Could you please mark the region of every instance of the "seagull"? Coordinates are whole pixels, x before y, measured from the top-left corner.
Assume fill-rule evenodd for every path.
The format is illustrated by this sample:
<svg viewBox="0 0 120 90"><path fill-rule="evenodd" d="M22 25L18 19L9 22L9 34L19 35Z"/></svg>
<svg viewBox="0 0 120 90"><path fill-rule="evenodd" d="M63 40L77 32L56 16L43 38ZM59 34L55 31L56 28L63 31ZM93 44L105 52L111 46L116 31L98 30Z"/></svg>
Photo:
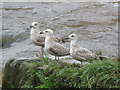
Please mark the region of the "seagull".
<svg viewBox="0 0 120 90"><path fill-rule="evenodd" d="M39 28L38 22L32 22L31 26L30 27L31 29L30 34L30 38L32 42L33 43L38 46L41 46L41 53L40 57L42 57L44 52L43 47L44 49L44 43L45 35L43 34L40 35L39 33L41 32L38 30ZM38 54L37 56L39 56Z"/></svg>
<svg viewBox="0 0 120 90"><path fill-rule="evenodd" d="M75 34L70 34L70 36L66 39L70 39L70 56L74 59L81 61L81 65L83 61L86 61L91 59L95 59L100 60L99 56L98 56L90 51L90 50L87 49L77 45L78 39L77 35Z"/></svg>
<svg viewBox="0 0 120 90"><path fill-rule="evenodd" d="M41 58L42 57L44 56L44 51L45 39L45 35L44 34L40 34L40 32L43 32L39 30L39 27L38 22L32 22L31 26L30 27L31 29L30 34L30 38L33 44L34 43L36 45L41 47L41 54L40 55L36 55ZM54 41L57 42L62 42L62 39L56 36L52 36L54 37Z"/></svg>
<svg viewBox="0 0 120 90"><path fill-rule="evenodd" d="M53 31L50 29L46 29L46 30L40 33L41 34L45 34L46 38L45 39L45 52L47 53L55 56L55 60L56 60L56 56L59 56L57 57L61 56L65 56L70 54L69 51L69 49L59 43L58 43L53 40L54 36L53 38L54 34L53 36Z"/></svg>

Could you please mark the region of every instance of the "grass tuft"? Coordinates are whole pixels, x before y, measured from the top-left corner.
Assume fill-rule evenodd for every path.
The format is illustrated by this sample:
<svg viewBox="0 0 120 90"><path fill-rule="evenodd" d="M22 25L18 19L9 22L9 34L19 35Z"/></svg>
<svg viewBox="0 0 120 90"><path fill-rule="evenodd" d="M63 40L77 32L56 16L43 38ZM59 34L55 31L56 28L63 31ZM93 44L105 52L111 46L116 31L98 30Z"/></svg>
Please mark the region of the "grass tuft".
<svg viewBox="0 0 120 90"><path fill-rule="evenodd" d="M48 58L43 58L42 63L39 63L40 68L41 67L47 65L47 68L42 70L34 69L29 71L31 74L28 80L24 86L24 88L58 88L120 88L120 78L118 78L120 75L118 72L118 64L116 63L111 59L104 60L100 61L95 61L91 63L86 65L82 68L78 67L79 66L70 65L65 63L61 63L47 59ZM35 82L35 78L37 78L36 86L35 84L34 86L32 82Z"/></svg>

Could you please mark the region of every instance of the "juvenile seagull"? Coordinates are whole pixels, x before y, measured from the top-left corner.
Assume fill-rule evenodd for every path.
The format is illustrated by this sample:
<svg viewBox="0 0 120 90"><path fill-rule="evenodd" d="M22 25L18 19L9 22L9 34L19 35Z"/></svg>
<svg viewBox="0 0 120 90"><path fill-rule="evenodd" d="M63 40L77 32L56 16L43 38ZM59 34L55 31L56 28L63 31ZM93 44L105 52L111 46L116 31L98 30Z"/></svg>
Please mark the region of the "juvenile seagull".
<svg viewBox="0 0 120 90"><path fill-rule="evenodd" d="M55 60L56 60L56 56L59 56L57 57L61 56L65 56L70 54L69 51L70 50L59 43L58 43L53 40L54 36L53 38L54 34L53 36L53 31L49 29L44 30L46 31L41 32L41 34L45 34L46 38L45 39L45 51L50 54L55 56Z"/></svg>
<svg viewBox="0 0 120 90"><path fill-rule="evenodd" d="M90 59L95 59L99 60L99 57L95 54L93 53L89 50L85 48L79 46L79 48L77 44L78 38L76 34L72 34L67 38L70 39L71 43L70 41L70 56L74 59L81 61L81 65L83 61L86 61Z"/></svg>
<svg viewBox="0 0 120 90"><path fill-rule="evenodd" d="M44 49L44 45L45 35L43 34L40 35L39 33L41 32L38 30L39 28L38 22L33 22L31 26L30 27L31 29L30 34L30 38L33 43L38 46L41 46L41 53L40 57L42 57L44 52L43 47Z"/></svg>
<svg viewBox="0 0 120 90"><path fill-rule="evenodd" d="M31 40L35 45L40 46L41 46L41 51L42 51L40 56L41 58L44 54L44 50L43 50L45 42L45 35L44 34L40 34L41 30L40 32L38 22L33 22L31 26L29 27L31 28L30 35ZM55 36L52 37L54 37L54 41L59 42L63 41L59 38Z"/></svg>

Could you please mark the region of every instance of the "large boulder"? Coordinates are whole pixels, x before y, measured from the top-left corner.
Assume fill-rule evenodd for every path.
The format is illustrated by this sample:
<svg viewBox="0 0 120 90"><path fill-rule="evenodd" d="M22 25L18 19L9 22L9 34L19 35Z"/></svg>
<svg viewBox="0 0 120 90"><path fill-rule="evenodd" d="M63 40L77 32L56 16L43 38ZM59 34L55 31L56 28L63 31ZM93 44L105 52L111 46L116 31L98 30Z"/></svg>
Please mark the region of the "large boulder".
<svg viewBox="0 0 120 90"><path fill-rule="evenodd" d="M120 78L120 73L117 71L119 70L118 63L116 62L117 60L110 59L105 59L101 61L99 60L90 63L83 66L79 65L81 64L62 62L65 60L59 60L55 61L47 58L44 58L40 60L36 59L27 59L11 60L7 62L5 66L3 75L2 88L6 89L7 88L48 88L120 88L120 81L119 76Z"/></svg>
<svg viewBox="0 0 120 90"><path fill-rule="evenodd" d="M34 77L34 73L38 72L39 70L42 71L46 69L46 68L50 68L54 66L51 65L58 64L58 66L61 65L65 66L67 65L63 65L67 63L71 65L80 65L80 62L78 62L68 58L68 60L59 60L58 62L58 60L54 62L54 60L49 59L45 58L42 60L41 60L37 58L33 58L35 59L29 58L31 59L17 59L9 60L5 65L3 72L2 87L5 88L18 88L31 87L26 85L28 84L25 83L29 82L33 83L30 85L33 85L33 87L37 86L37 83L40 83L39 77L35 76ZM30 81L29 80L29 79L33 79L32 82ZM49 69L48 70L49 72Z"/></svg>
<svg viewBox="0 0 120 90"><path fill-rule="evenodd" d="M26 80L28 76L27 73L28 75L27 70L30 69L37 67L36 66L36 62L40 63L41 61L37 59L33 60L21 59L23 60L11 60L6 63L3 73L4 75L3 76L2 83L2 87L5 88L13 88L11 87L16 88L20 88L24 85Z"/></svg>

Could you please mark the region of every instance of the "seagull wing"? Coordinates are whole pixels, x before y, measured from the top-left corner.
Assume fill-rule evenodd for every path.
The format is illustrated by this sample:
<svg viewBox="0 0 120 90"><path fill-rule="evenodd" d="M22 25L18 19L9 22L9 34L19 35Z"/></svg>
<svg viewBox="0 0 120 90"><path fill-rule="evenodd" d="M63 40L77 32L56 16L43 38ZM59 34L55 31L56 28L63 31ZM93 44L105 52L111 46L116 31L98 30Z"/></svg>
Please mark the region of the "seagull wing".
<svg viewBox="0 0 120 90"><path fill-rule="evenodd" d="M45 40L45 35L44 34L40 35L40 33L37 38L37 41L40 42L44 42ZM56 36L54 36L53 39L55 42L62 42L62 39Z"/></svg>
<svg viewBox="0 0 120 90"><path fill-rule="evenodd" d="M37 44L44 47L45 41L45 36L43 35L36 35L36 44Z"/></svg>
<svg viewBox="0 0 120 90"><path fill-rule="evenodd" d="M53 40L56 42L62 42L62 39L56 36L53 36Z"/></svg>
<svg viewBox="0 0 120 90"><path fill-rule="evenodd" d="M35 39L39 42L45 42L45 37L43 36L39 36Z"/></svg>
<svg viewBox="0 0 120 90"><path fill-rule="evenodd" d="M96 58L98 56L96 55L89 50L85 48L81 48L76 50L76 54L80 57L82 57L86 59Z"/></svg>
<svg viewBox="0 0 120 90"><path fill-rule="evenodd" d="M58 43L54 45L50 48L51 53L52 52L53 53L57 56L63 56L71 54L69 53L69 49Z"/></svg>

